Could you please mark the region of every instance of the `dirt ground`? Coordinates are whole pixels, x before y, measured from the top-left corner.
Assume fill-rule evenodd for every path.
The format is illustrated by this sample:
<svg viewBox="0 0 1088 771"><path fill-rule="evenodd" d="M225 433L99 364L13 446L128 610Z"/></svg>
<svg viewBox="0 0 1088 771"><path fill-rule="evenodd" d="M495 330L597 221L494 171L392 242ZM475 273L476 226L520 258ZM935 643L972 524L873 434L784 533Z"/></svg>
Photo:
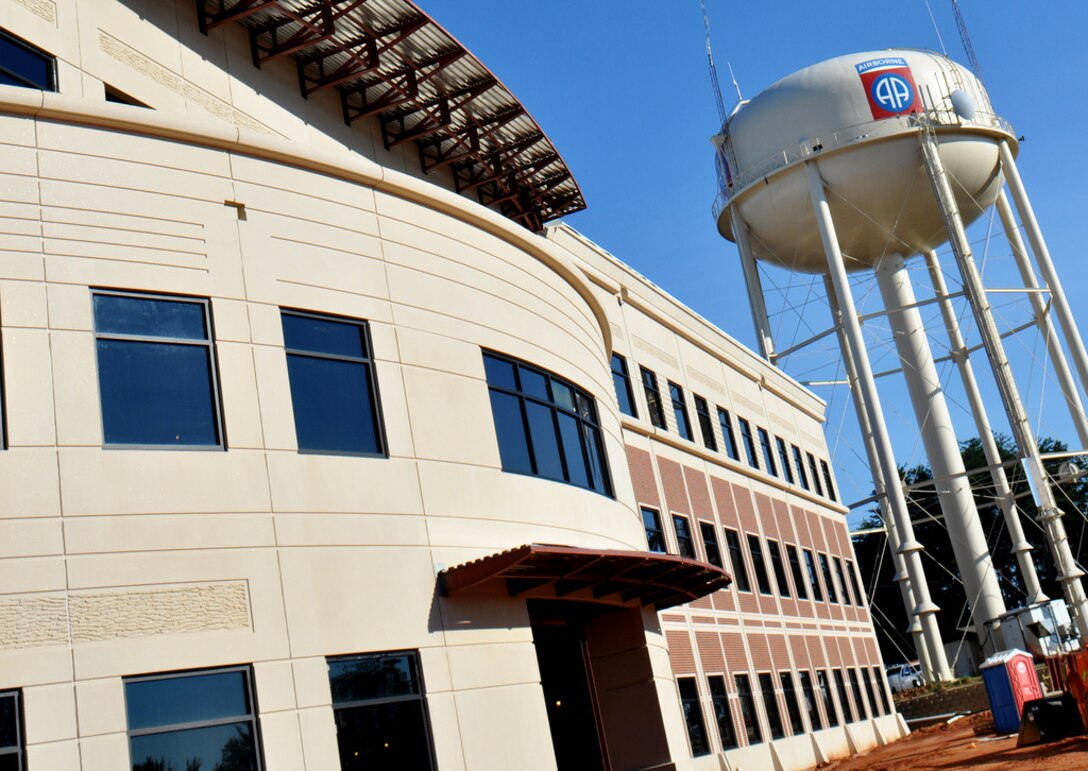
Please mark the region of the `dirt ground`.
<svg viewBox="0 0 1088 771"><path fill-rule="evenodd" d="M992 719L988 711L972 717L961 719L950 725L940 724L915 731L905 739L848 760L835 762L822 767L823 771L945 771L955 769L969 769L973 771L995 771L999 769L1045 769L1049 771L1085 771L1088 767L1088 735L1067 739L1059 742L1016 748L1016 734L1005 737L995 737L992 731ZM976 726L982 734L976 735Z"/></svg>

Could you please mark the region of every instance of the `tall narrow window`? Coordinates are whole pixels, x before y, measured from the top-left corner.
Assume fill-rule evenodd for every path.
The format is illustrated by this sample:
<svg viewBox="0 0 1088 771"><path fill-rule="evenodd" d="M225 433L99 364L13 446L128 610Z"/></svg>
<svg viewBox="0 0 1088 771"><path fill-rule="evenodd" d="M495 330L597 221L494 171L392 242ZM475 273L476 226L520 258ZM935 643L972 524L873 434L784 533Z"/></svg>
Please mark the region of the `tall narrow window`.
<svg viewBox="0 0 1088 771"><path fill-rule="evenodd" d="M658 428L665 429L666 425L665 417L655 373L643 367L640 367L641 377L651 423Z"/></svg>
<svg viewBox="0 0 1088 771"><path fill-rule="evenodd" d="M831 689L827 674L825 670L820 670L816 672L817 679L817 683L821 699L830 728L840 725L841 721L839 714L836 709L832 695Z"/></svg>
<svg viewBox="0 0 1088 771"><path fill-rule="evenodd" d="M856 722L858 718L857 714L852 704L850 703L842 670L836 668L833 672L837 692L843 712L844 718L846 723Z"/></svg>
<svg viewBox="0 0 1088 771"><path fill-rule="evenodd" d="M810 585L812 589L813 601L822 602L824 598L821 589L816 569L814 556L812 551L808 549L804 549L805 561Z"/></svg>
<svg viewBox="0 0 1088 771"><path fill-rule="evenodd" d="M849 668L847 672L854 701L860 714L858 719L865 719L867 710L864 702L858 680L857 669Z"/></svg>
<svg viewBox="0 0 1088 771"><path fill-rule="evenodd" d="M871 673L874 683L882 708L882 714L885 715L891 714L891 708L888 699L886 681L884 676L879 667L871 667Z"/></svg>
<svg viewBox="0 0 1088 771"><path fill-rule="evenodd" d="M55 58L44 51L0 29L0 84L49 91L57 91Z"/></svg>
<svg viewBox="0 0 1088 771"><path fill-rule="evenodd" d="M738 674L734 676L736 689L742 717L746 732L747 744L752 745L764 741L757 716L750 680L748 674Z"/></svg>
<svg viewBox="0 0 1088 771"><path fill-rule="evenodd" d="M856 567L852 561L846 560L846 571L849 576L853 589L855 603L859 606L865 606L865 598L861 590Z"/></svg>
<svg viewBox="0 0 1088 771"><path fill-rule="evenodd" d="M743 558L742 549L738 532L726 528L725 532L734 582L738 592L751 592L751 586L747 568Z"/></svg>
<svg viewBox="0 0 1088 771"><path fill-rule="evenodd" d="M864 667L856 670L865 690L871 718L884 714L879 711L879 706L873 688L873 684L868 672Z"/></svg>
<svg viewBox="0 0 1088 771"><path fill-rule="evenodd" d="M665 553L667 550L664 535L661 525L659 513L651 508L642 507L641 512L647 539L649 552Z"/></svg>
<svg viewBox="0 0 1088 771"><path fill-rule="evenodd" d="M512 472L535 475L590 489L608 495L612 494L605 453L594 400L588 393L550 373L520 361L485 352L484 361L503 470Z"/></svg>
<svg viewBox="0 0 1088 771"><path fill-rule="evenodd" d="M809 468L811 475L812 482L818 495L823 495L823 491L817 466L815 457L810 453L806 453Z"/></svg>
<svg viewBox="0 0 1088 771"><path fill-rule="evenodd" d="M684 439L691 441L693 438L685 400L683 390L679 385L669 381L668 384L671 402L678 433Z"/></svg>
<svg viewBox="0 0 1088 771"><path fill-rule="evenodd" d="M738 450L736 441L729 412L719 407L717 411L726 451L729 458L736 461L739 460Z"/></svg>
<svg viewBox="0 0 1088 771"><path fill-rule="evenodd" d="M370 455L383 454L384 446L373 360L366 321L362 321L283 310L281 315L288 372L299 452Z"/></svg>
<svg viewBox="0 0 1088 771"><path fill-rule="evenodd" d="M804 707L808 716L810 726L813 731L821 730L826 727L821 718L814 691L812 677L808 671L800 671L798 674L801 686L801 691L804 702Z"/></svg>
<svg viewBox="0 0 1088 771"><path fill-rule="evenodd" d="M784 477L789 484L794 484L794 477L790 465L789 457L784 439L775 436L775 440L779 459Z"/></svg>
<svg viewBox="0 0 1088 771"><path fill-rule="evenodd" d="M757 431L764 460L765 468L770 475L776 477L778 476L777 465L774 458L774 454L772 449L768 432L763 428L757 426Z"/></svg>
<svg viewBox="0 0 1088 771"><path fill-rule="evenodd" d="M796 445L791 445L792 454L795 468L797 475L798 481L803 490L808 491L810 487L800 448Z"/></svg>
<svg viewBox="0 0 1088 771"><path fill-rule="evenodd" d="M758 678L762 700L764 705L772 740L783 738L785 734L778 703L775 695L772 676L768 673L759 673Z"/></svg>
<svg viewBox="0 0 1088 771"><path fill-rule="evenodd" d="M223 768L258 771L261 767L256 711L253 697L252 672L248 666L125 679L124 685L131 766L136 771L156 769Z"/></svg>
<svg viewBox="0 0 1088 771"><path fill-rule="evenodd" d="M696 559L696 554L692 535L689 520L685 517L674 515L672 518L676 535L678 548L680 556Z"/></svg>
<svg viewBox="0 0 1088 771"><path fill-rule="evenodd" d="M801 566L797 549L795 546L787 544L786 547L788 560L790 565L790 570L796 590L799 599L808 599L808 594Z"/></svg>
<svg viewBox="0 0 1088 771"><path fill-rule="evenodd" d="M722 747L727 750L738 747L738 743L725 684L725 679L721 675L708 676L708 683Z"/></svg>
<svg viewBox="0 0 1088 771"><path fill-rule="evenodd" d="M750 424L745 418L738 418L742 442L744 446L748 464L754 468L759 468L756 451Z"/></svg>
<svg viewBox="0 0 1088 771"><path fill-rule="evenodd" d="M693 756L699 756L709 754L710 750L706 736L705 725L702 710L697 691L696 683L694 678L678 678L678 684L689 737L691 744Z"/></svg>
<svg viewBox="0 0 1088 771"><path fill-rule="evenodd" d="M752 563L760 593L768 595L772 594L769 578L762 550L758 536L749 534L747 540Z"/></svg>
<svg viewBox="0 0 1088 771"><path fill-rule="evenodd" d="M699 524L707 563L723 568L723 563L716 533L716 528L713 523L701 522Z"/></svg>
<svg viewBox="0 0 1088 771"><path fill-rule="evenodd" d="M823 460L820 460L820 465L824 482L826 487L827 495L833 502L837 502L837 498L829 466L827 462Z"/></svg>
<svg viewBox="0 0 1088 771"><path fill-rule="evenodd" d="M788 598L792 596L789 585L780 546L778 542L768 538L767 543L771 561L772 568L774 572L780 595Z"/></svg>
<svg viewBox="0 0 1088 771"><path fill-rule="evenodd" d="M832 556L832 563L834 567L835 573L838 579L838 585L841 587L843 604L858 604L849 595L850 591L846 580L841 559L836 556Z"/></svg>
<svg viewBox="0 0 1088 771"><path fill-rule="evenodd" d="M707 401L702 397L698 395L693 395L700 430L704 445L708 449L712 451L717 451L717 444L713 429L713 423L711 418Z"/></svg>
<svg viewBox="0 0 1088 771"><path fill-rule="evenodd" d="M792 735L797 735L804 732L804 727L798 697L791 672L782 670L779 674L781 687L786 705Z"/></svg>
<svg viewBox="0 0 1088 771"><path fill-rule="evenodd" d="M327 659L334 715L342 771L358 769L416 769L428 771L434 768L429 721L417 653L413 651L343 656Z"/></svg>
<svg viewBox="0 0 1088 771"><path fill-rule="evenodd" d="M833 577L826 554L818 553L818 557L822 574L827 592L828 601L832 603L838 603L839 601Z"/></svg>
<svg viewBox="0 0 1088 771"><path fill-rule="evenodd" d="M632 417L638 417L626 359L614 352L611 356L611 370L619 409L623 413Z"/></svg>
<svg viewBox="0 0 1088 771"><path fill-rule="evenodd" d="M96 291L92 295L104 442L109 445L218 448L223 445L212 337L210 311L208 300Z"/></svg>
<svg viewBox="0 0 1088 771"><path fill-rule="evenodd" d="M20 693L16 691L0 692L0 771L21 771L24 767L24 744L23 740L20 701Z"/></svg>

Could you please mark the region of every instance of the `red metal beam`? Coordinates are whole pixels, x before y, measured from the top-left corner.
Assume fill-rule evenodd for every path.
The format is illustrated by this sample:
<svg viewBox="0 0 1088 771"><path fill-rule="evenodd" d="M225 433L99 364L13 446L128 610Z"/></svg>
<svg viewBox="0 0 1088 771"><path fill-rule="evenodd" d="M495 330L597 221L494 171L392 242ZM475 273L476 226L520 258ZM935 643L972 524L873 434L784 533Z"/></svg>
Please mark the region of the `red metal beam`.
<svg viewBox="0 0 1088 771"><path fill-rule="evenodd" d="M207 0L196 0L199 27L203 35L218 27L234 21L240 21L255 13L272 8L278 7L278 0L239 0L228 7L226 0L217 0L218 11L211 13L207 12Z"/></svg>

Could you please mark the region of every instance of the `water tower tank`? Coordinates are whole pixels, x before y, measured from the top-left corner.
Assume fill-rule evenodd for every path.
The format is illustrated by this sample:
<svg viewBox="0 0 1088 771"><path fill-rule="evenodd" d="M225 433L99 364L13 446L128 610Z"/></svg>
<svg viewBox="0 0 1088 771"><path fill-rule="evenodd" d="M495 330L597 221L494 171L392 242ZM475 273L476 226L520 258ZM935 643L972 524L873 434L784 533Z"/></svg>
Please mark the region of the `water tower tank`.
<svg viewBox="0 0 1088 771"><path fill-rule="evenodd" d="M735 207L750 230L753 256L802 272L826 272L827 265L807 188L803 162L815 160L826 185L841 247L849 270L869 269L886 252L906 257L934 249L947 239L919 151L918 126L923 113L933 125L964 221L971 222L993 203L1002 183L997 152L1001 139L1017 148L1007 123L995 115L984 87L971 71L934 52L904 49L866 52L833 58L801 70L778 81L736 111L717 140L725 185L715 207L720 234L734 241L730 208Z"/></svg>

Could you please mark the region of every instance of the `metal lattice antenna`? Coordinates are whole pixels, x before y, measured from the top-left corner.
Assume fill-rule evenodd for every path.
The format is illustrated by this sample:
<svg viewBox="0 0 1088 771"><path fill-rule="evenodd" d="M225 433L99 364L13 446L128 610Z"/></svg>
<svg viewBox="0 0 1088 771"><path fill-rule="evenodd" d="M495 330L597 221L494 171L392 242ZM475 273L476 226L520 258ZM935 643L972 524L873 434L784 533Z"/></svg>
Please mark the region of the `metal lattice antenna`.
<svg viewBox="0 0 1088 771"><path fill-rule="evenodd" d="M728 116L725 107L720 87L720 83L713 57L710 30L709 21L705 0L700 0L700 4L702 12L705 32L706 48L709 70L709 74L721 125L724 125Z"/></svg>
<svg viewBox="0 0 1088 771"><path fill-rule="evenodd" d="M966 25L965 21L958 4L957 0L951 0L958 31L970 65L972 70L985 89L985 83L980 65L974 50Z"/></svg>

